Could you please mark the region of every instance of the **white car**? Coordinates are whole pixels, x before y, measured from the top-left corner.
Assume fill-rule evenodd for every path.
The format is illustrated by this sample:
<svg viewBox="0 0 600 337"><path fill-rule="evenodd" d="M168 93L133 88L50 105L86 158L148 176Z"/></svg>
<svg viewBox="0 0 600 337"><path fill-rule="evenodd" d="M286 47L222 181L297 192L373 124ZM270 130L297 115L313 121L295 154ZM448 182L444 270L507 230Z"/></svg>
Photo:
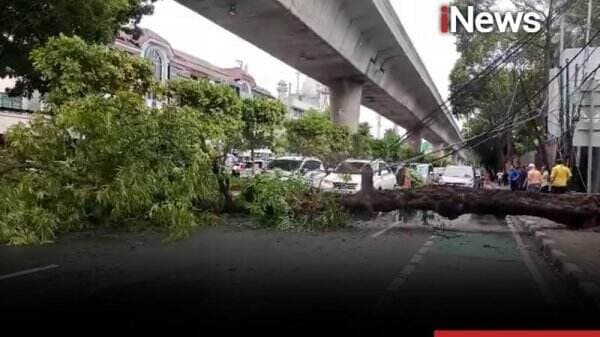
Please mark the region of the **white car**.
<svg viewBox="0 0 600 337"><path fill-rule="evenodd" d="M371 161L367 160L348 159L340 164L335 170L320 181L318 186L321 190L342 193L355 193L361 190L361 172L364 167L368 165L372 167L374 173L373 180L374 189L385 190L393 190L396 184L396 177L388 165L384 161L378 160Z"/></svg>
<svg viewBox="0 0 600 337"><path fill-rule="evenodd" d="M276 174L282 178L285 179L293 175L300 176L311 176L316 172L320 172L325 176L325 170L322 161L317 158L311 157L303 157L288 156L284 157L280 157L270 161L267 167L267 173Z"/></svg>
<svg viewBox="0 0 600 337"><path fill-rule="evenodd" d="M470 166L447 166L444 170L443 174L438 178L438 184L444 186L454 186L476 188L476 176L474 168Z"/></svg>

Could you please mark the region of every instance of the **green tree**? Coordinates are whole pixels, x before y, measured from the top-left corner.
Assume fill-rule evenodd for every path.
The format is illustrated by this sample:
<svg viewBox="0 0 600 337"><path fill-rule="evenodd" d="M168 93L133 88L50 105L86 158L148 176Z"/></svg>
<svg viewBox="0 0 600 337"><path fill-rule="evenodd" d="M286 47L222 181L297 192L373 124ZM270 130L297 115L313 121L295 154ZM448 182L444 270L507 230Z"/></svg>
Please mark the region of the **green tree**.
<svg viewBox="0 0 600 337"><path fill-rule="evenodd" d="M393 129L386 130L382 139L375 139L372 143L372 153L373 157L384 160L388 162L397 162L410 157L414 154L406 144L402 142L402 138L395 133Z"/></svg>
<svg viewBox="0 0 600 337"><path fill-rule="evenodd" d="M540 111L545 111L545 95L534 95L542 89L549 77L549 70L555 63L556 40L551 38L558 30L557 12L561 12L561 1L554 0L526 1L512 0L515 10L538 11L544 19L542 33L532 34L523 31L515 32L470 33L463 31L457 32L457 50L461 55L450 75L453 111L456 115L468 119L465 135L469 137L492 130L501 125L508 126L517 121L533 116ZM527 151L534 150L538 145L538 151L545 155L543 141L546 137L544 114L540 114L537 120L526 124L519 124L494 138L480 144L474 149L485 161L485 165L500 166L504 160L518 153L514 150ZM517 42L527 40L524 46L501 64L495 73L473 80L482 70L489 66L501 56L512 53ZM467 0L457 0L452 4L462 7L469 5L475 6L475 12L488 11L499 5L500 0L487 0L474 3ZM533 135L537 142L532 142L530 137L520 137L525 135ZM524 128L528 128L526 132L520 132ZM477 138L473 143L481 143Z"/></svg>
<svg viewBox="0 0 600 337"><path fill-rule="evenodd" d="M334 125L326 114L318 111L309 111L301 118L294 120L287 121L286 125L287 137L290 151L307 156L315 156L320 158L331 164L335 164L340 160L348 156L350 145L350 134L348 129L344 127Z"/></svg>
<svg viewBox="0 0 600 337"><path fill-rule="evenodd" d="M350 156L357 158L369 158L371 155L371 147L373 142L373 138L370 132L370 127L368 123L364 122L359 124L356 132L351 135L351 143Z"/></svg>
<svg viewBox="0 0 600 337"><path fill-rule="evenodd" d="M242 142L242 146L250 150L252 160L254 160L254 150L267 147L271 147L275 144L277 133L280 129L283 123L285 115L285 108L280 102L261 98L245 99L242 102L241 116L242 124L242 130L241 134L243 138Z"/></svg>
<svg viewBox="0 0 600 337"><path fill-rule="evenodd" d="M209 156L213 174L217 179L219 190L224 199L226 209L233 209L234 204L230 189L230 175L225 168L226 155L231 151L238 141L242 126L241 116L242 112L242 102L231 88L225 85L219 85L213 84L206 80L177 80L168 83L166 89L170 107L176 110L195 113L201 124L202 134L198 136L197 140L202 151Z"/></svg>
<svg viewBox="0 0 600 337"><path fill-rule="evenodd" d="M168 229L175 236L183 236L198 224L211 219L210 213L198 211L198 206L218 197L215 176L211 170L210 153L200 146L197 140L207 136L206 122L193 109L168 106L161 110L148 108L143 90L131 91L131 87L149 88L153 85L149 76L150 69L141 70L123 79L132 83L111 84L109 91L97 90L95 79L73 77L71 71L86 64L96 64L92 69L100 73L116 59L121 60L126 68L132 64L142 67L135 58L129 58L117 50L93 45L83 48L78 38L58 37L33 53L38 72L53 67L58 69L50 83L50 93L63 92L60 102L52 107L53 116L37 115L29 126L20 125L8 131L6 148L0 150L0 241L15 244L47 242L54 239L56 233L101 225L128 226L150 225ZM63 89L74 87L73 80L90 92L77 91L69 98ZM58 59L46 55L68 54L73 56L78 51L83 52L79 57Z"/></svg>
<svg viewBox="0 0 600 337"><path fill-rule="evenodd" d="M19 81L14 91L15 95L32 93L36 88L45 93L48 87L29 58L31 51L42 46L52 37L62 34L69 36L78 36L86 41L106 44L111 43L121 28L136 34L136 25L144 15L151 14L153 9L152 3L156 0L88 0L84 1L66 0L17 0L0 2L0 20L2 24L0 28L0 77L18 77Z"/></svg>
<svg viewBox="0 0 600 337"><path fill-rule="evenodd" d="M88 95L112 95L118 92L130 92L140 95L144 95L152 88L156 88L157 83L153 80L153 74L146 59L134 58L125 53L116 51L113 47L96 44L90 45L80 38L68 38L64 35L49 39L45 47L35 50L31 54L31 59L37 73L41 75L48 87L49 91L44 101L56 105L60 105L66 101L84 97Z"/></svg>

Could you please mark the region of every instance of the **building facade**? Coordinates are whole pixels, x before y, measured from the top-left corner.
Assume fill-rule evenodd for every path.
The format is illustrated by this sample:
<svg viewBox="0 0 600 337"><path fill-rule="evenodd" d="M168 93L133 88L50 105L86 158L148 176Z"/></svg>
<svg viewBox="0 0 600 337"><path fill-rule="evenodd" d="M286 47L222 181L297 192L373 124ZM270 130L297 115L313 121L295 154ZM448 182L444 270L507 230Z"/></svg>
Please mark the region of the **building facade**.
<svg viewBox="0 0 600 337"><path fill-rule="evenodd" d="M548 143L551 150L549 154L551 161L556 157L566 160L573 168L574 180L581 191L587 190L594 193L600 193L600 72L596 70L600 65L600 52L597 47L589 47L582 52L581 48L575 48L565 49L560 56L560 65L566 69L558 77L559 69L551 69L550 78L556 77L549 87L548 98L548 115L547 123L549 138Z"/></svg>
<svg viewBox="0 0 600 337"><path fill-rule="evenodd" d="M130 35L121 32L114 43L116 47L133 55L145 58L152 62L156 79L163 81L179 79L205 79L215 83L228 85L233 88L241 98L262 97L272 99L276 98L269 91L257 85L255 80L248 72L242 63L238 67L228 68L221 68L197 57L173 48L168 41L149 29L142 29L142 33L137 39Z"/></svg>
<svg viewBox="0 0 600 337"><path fill-rule="evenodd" d="M142 57L151 61L156 79L163 81L174 79L205 79L215 83L227 85L236 91L239 97L246 98L260 97L270 99L276 99L269 91L259 86L243 65L231 68L221 68L199 58L173 48L169 42L151 30L143 29L140 37L136 39L132 36L121 32L113 43L115 47L132 55ZM15 79L6 78L0 80L0 146L4 141L3 136L8 128L19 123L28 123L31 117L32 112L43 108L43 104L39 94L35 93L31 98L19 97L9 97L7 91L15 85ZM161 103L149 97L148 101L149 105L156 106Z"/></svg>

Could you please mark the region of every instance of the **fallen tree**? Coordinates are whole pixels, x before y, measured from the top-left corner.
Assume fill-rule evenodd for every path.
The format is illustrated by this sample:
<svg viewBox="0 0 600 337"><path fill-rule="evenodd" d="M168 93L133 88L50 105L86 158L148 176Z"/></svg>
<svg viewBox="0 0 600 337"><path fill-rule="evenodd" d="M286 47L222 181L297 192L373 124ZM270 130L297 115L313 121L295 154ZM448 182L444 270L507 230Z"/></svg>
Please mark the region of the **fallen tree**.
<svg viewBox="0 0 600 337"><path fill-rule="evenodd" d="M437 186L428 186L418 189L408 190L381 191L373 189L373 171L368 169L363 171L363 187L359 193L342 197L340 201L344 208L352 212L365 212L369 213L394 211L400 209L412 209L428 211L433 211L450 219L454 219L463 214L487 214L500 216L513 215L527 215L540 217L564 224L573 228L586 228L600 226L600 195L590 196L579 194L566 194L562 195L499 190L475 189Z"/></svg>

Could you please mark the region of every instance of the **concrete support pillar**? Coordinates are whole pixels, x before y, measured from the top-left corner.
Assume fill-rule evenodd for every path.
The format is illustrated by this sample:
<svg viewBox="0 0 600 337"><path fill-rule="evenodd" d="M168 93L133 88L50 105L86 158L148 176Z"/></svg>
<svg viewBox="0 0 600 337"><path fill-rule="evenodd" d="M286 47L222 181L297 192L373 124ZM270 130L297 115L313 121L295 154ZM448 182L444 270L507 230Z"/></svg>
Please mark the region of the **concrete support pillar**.
<svg viewBox="0 0 600 337"><path fill-rule="evenodd" d="M336 81L330 86L331 116L332 121L337 125L343 125L349 127L352 132L357 131L360 114L360 107L362 96L362 91L363 83L349 79L342 79Z"/></svg>
<svg viewBox="0 0 600 337"><path fill-rule="evenodd" d="M420 151L421 147L422 137L422 133L423 132L412 129L407 131L409 135L407 139L407 143L409 147L412 151L416 153Z"/></svg>

